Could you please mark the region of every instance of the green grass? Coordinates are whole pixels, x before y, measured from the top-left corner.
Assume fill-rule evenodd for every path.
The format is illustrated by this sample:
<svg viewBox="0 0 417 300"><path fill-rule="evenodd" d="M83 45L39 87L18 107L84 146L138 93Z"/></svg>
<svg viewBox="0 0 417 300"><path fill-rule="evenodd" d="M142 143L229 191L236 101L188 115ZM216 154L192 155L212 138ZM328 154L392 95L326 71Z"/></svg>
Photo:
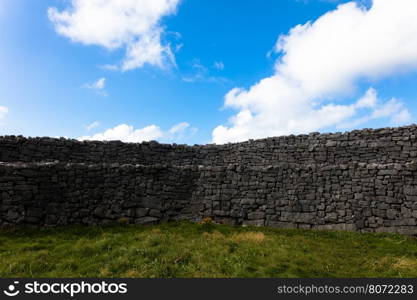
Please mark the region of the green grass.
<svg viewBox="0 0 417 300"><path fill-rule="evenodd" d="M240 227L207 224L203 225L187 223L169 223L154 226L80 227L57 228L40 230L32 229L23 229L12 231L0 230L0 277L176 277L369 277L417 277L417 239L398 235L384 234L364 234L348 232L335 232L296 230L282 230L266 228Z"/></svg>

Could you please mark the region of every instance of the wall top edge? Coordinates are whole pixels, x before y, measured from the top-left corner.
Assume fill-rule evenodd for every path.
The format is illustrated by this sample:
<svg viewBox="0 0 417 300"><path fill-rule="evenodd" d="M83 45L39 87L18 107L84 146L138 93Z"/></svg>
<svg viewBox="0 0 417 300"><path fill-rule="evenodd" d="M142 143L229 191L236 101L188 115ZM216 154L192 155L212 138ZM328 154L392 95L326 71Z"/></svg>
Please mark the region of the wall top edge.
<svg viewBox="0 0 417 300"><path fill-rule="evenodd" d="M333 132L325 133L313 132L306 134L295 134L278 136L259 139L252 139L242 142L222 144L196 144L192 146L184 144L166 144L155 141L150 141L138 143L126 143L118 140L108 141L82 141L75 139L44 137L27 137L20 135L6 135L0 136L0 143L9 141L22 142L28 141L33 142L69 143L83 145L84 144L96 145L105 144L116 145L120 144L135 145L164 146L162 147L194 148L225 147L233 145L245 145L255 143L259 143L277 140L302 139L313 138L319 140L323 139L328 140L352 136L371 135L400 134L408 134L411 132L417 133L417 124L411 124L411 125L399 127L367 128L341 132Z"/></svg>

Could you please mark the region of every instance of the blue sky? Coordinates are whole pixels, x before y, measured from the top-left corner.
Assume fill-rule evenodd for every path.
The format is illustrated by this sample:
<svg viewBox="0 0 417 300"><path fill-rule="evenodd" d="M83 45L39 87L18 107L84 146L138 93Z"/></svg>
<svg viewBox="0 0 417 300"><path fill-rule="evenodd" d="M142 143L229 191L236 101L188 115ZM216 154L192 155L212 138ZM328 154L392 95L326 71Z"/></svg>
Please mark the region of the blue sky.
<svg viewBox="0 0 417 300"><path fill-rule="evenodd" d="M351 130L357 128L407 125L414 122L417 111L414 99L417 95L417 25L415 19L417 4L411 0L340 1L252 0L231 1L215 0L128 0L122 5L116 0L97 1L89 0L89 7L81 0L0 0L0 135L46 136L88 139L118 139L129 142L155 139L167 143L224 143L284 134Z"/></svg>

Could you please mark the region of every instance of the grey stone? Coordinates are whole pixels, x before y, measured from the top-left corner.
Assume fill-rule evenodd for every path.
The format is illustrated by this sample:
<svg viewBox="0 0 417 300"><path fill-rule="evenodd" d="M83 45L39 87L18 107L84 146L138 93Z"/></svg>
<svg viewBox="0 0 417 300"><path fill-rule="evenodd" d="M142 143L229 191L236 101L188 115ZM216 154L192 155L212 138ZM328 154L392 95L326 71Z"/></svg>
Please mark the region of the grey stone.
<svg viewBox="0 0 417 300"><path fill-rule="evenodd" d="M143 217L147 215L149 210L148 208L136 208L135 211L134 217Z"/></svg>

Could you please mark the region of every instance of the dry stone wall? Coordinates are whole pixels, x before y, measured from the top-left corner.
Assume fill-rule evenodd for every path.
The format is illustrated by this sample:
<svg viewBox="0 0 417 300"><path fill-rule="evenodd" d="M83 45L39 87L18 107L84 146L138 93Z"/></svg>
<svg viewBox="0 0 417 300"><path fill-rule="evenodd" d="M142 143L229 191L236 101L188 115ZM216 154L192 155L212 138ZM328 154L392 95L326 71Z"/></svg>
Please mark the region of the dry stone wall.
<svg viewBox="0 0 417 300"><path fill-rule="evenodd" d="M258 225L285 228L305 228L351 230L366 232L392 232L417 235L417 125L407 127L359 130L345 133L299 135L271 138L234 144L194 146L160 144L156 142L129 144L118 142L80 142L75 140L8 136L0 137L0 226L53 226L75 224L93 225L121 222L144 224L183 219L197 221L209 216L218 222L239 225Z"/></svg>

